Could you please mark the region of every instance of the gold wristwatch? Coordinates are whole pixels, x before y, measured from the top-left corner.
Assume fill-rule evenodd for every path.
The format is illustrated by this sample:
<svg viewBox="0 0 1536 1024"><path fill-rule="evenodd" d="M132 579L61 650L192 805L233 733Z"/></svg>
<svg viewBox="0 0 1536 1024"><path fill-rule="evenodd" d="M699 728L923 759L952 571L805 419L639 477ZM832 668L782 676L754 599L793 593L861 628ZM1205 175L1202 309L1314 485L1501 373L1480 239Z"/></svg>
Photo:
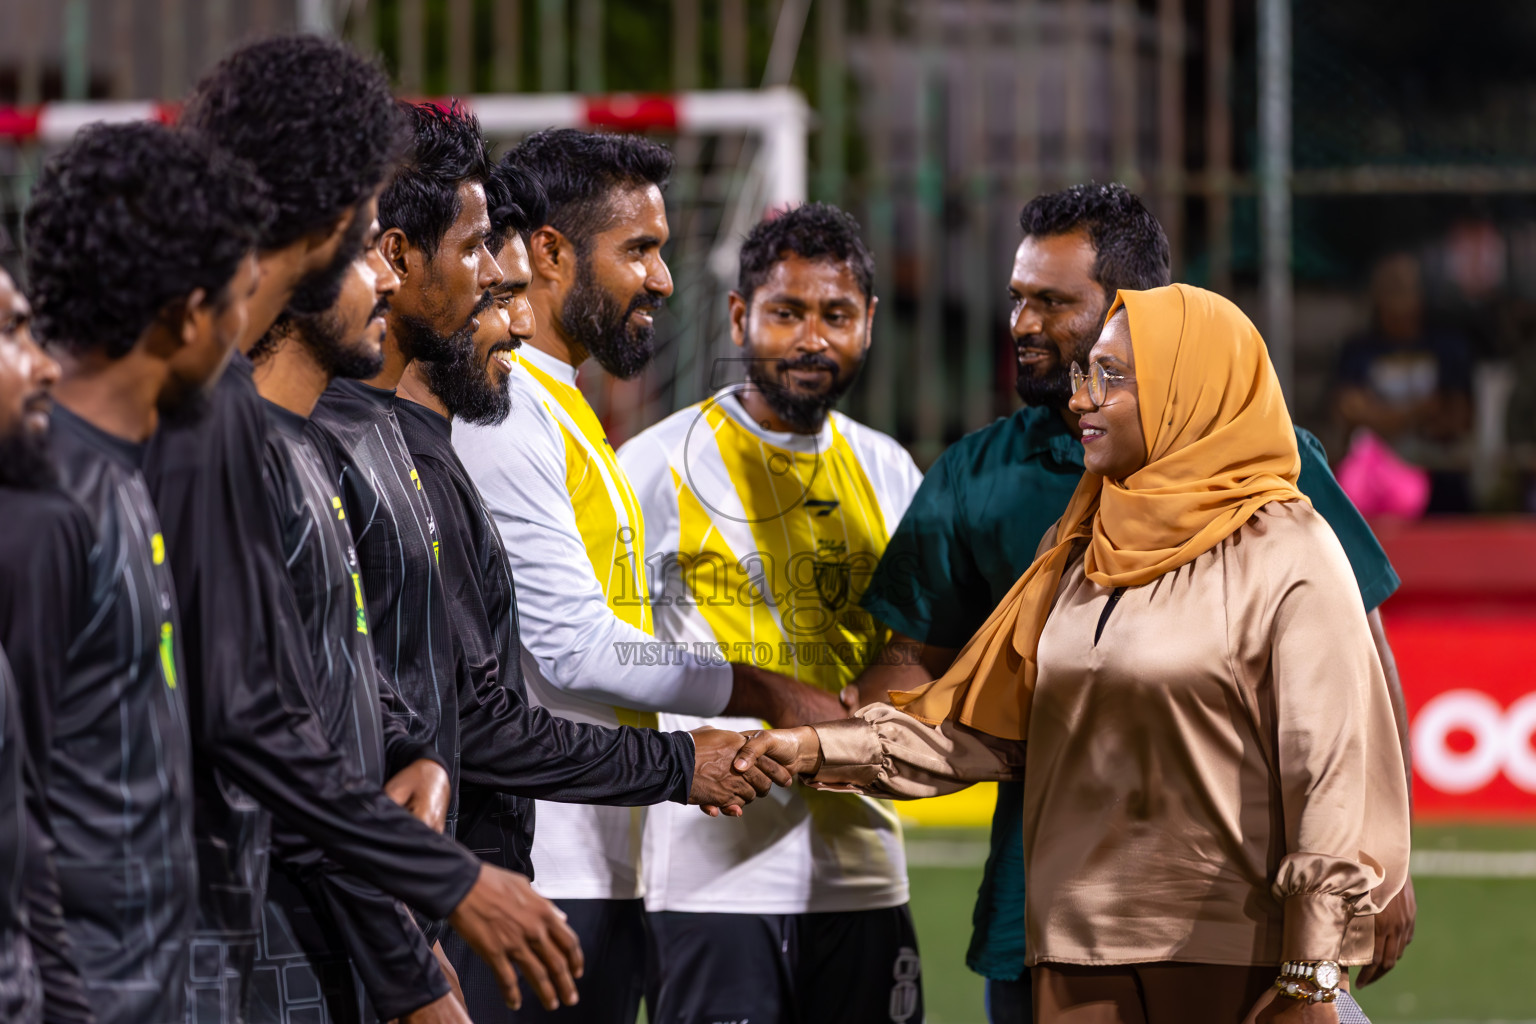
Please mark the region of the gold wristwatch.
<svg viewBox="0 0 1536 1024"><path fill-rule="evenodd" d="M1280 975L1276 979L1275 986L1286 997L1308 1002L1332 1002L1336 1000L1342 972L1337 962L1329 960L1287 961L1282 963Z"/></svg>

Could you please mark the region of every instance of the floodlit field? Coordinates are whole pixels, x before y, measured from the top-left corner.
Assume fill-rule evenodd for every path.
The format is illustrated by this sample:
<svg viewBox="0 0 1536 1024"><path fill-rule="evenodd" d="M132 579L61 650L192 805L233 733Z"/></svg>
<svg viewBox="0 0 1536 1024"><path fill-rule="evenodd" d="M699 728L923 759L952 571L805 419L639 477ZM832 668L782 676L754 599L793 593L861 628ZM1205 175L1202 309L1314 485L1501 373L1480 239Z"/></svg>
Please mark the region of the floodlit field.
<svg viewBox="0 0 1536 1024"><path fill-rule="evenodd" d="M1422 827L1415 831L1416 885L1419 907L1417 934L1404 960L1385 979L1357 994L1375 1024L1509 1022L1536 1024L1536 828L1466 827ZM921 826L907 830L914 910L921 946L929 1024L982 1024L982 981L963 966L974 897L988 838L985 829Z"/></svg>

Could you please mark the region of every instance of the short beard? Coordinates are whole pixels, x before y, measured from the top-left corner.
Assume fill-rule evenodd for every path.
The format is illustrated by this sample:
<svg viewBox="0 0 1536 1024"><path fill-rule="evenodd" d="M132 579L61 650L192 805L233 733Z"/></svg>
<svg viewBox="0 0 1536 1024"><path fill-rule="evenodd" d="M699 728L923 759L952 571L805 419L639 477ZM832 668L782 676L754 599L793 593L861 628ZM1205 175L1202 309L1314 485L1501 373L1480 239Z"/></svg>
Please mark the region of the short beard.
<svg viewBox="0 0 1536 1024"><path fill-rule="evenodd" d="M21 490L41 490L54 486L57 482L56 467L51 457L47 432L37 433L20 426L13 432L0 436L0 486Z"/></svg>
<svg viewBox="0 0 1536 1024"><path fill-rule="evenodd" d="M856 380L863 367L867 354L845 375L840 372L837 363L824 354L808 353L793 359L772 360L751 357L751 340L748 334L744 340L744 348L748 355L747 379L759 391L774 414L796 432L815 433L822 428L829 413ZM784 385L783 378L790 369L829 369L831 383L825 392L818 394L805 393Z"/></svg>
<svg viewBox="0 0 1536 1024"><path fill-rule="evenodd" d="M378 375L383 370L384 356L382 345L372 351L362 343L362 337L347 339L341 318L335 310L329 310L320 314L291 317L291 327L296 338L311 354L320 368L331 379L368 379ZM388 300L380 300L370 314L369 323L376 317L382 317L388 310Z"/></svg>
<svg viewBox="0 0 1536 1024"><path fill-rule="evenodd" d="M1073 395L1070 379L1070 364L1074 361L1083 366L1087 366L1090 353L1099 336L1095 333L1078 339L1071 359L1044 377L1038 377L1019 368L1016 376L1015 391L1026 405L1054 409L1066 409Z"/></svg>
<svg viewBox="0 0 1536 1024"><path fill-rule="evenodd" d="M655 352L655 333L653 325L631 325L628 318L638 310L656 311L662 307L663 297L644 289L630 301L627 307L621 308L617 299L596 282L589 258L578 256L576 279L565 299L557 318L559 327L569 340L585 349L609 375L624 380L634 379L651 361Z"/></svg>
<svg viewBox="0 0 1536 1024"><path fill-rule="evenodd" d="M502 377L498 383L492 383L486 364L479 363L478 352L473 345L449 360L423 362L426 380L430 390L444 405L451 416L476 425L494 426L504 421L510 413L512 402L509 389L509 377Z"/></svg>
<svg viewBox="0 0 1536 1024"><path fill-rule="evenodd" d="M317 315L331 309L338 301L347 274L352 264L363 253L365 236L371 225L369 220L363 216L361 206L355 209L351 222L340 241L330 264L301 281L290 298L286 308L296 314Z"/></svg>

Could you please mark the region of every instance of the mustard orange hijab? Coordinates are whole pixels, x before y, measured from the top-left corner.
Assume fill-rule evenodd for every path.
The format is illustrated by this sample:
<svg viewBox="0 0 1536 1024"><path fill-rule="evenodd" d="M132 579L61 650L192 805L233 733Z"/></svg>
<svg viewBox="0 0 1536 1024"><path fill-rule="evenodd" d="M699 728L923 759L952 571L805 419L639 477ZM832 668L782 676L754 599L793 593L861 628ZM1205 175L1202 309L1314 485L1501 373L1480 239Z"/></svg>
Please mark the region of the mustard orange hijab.
<svg viewBox="0 0 1536 1024"><path fill-rule="evenodd" d="M915 691L891 694L895 706L932 725L951 718L994 737L1026 739L1039 639L1076 543L1087 540L1084 568L1088 578L1105 587L1137 586L1191 562L1237 531L1263 504L1304 498L1296 488L1300 461L1292 423L1262 337L1232 302L1212 292L1179 284L1145 291L1120 290L1109 315L1124 307L1128 314L1141 421L1148 448L1148 464L1121 482L1085 473L1055 531L1054 545L1039 555L942 677Z"/></svg>

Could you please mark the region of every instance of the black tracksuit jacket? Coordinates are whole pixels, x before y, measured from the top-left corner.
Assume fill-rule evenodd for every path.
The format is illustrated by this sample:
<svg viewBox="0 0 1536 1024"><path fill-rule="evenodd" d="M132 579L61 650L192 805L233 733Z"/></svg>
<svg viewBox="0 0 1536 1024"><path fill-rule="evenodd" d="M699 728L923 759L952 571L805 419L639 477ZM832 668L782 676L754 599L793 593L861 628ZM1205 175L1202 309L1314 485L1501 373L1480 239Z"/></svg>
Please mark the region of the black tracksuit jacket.
<svg viewBox="0 0 1536 1024"><path fill-rule="evenodd" d="M0 635L16 676L26 730L54 842L59 898L71 957L97 1021L103 1024L181 1024L198 877L192 835L192 785L181 624L162 530L140 471L144 447L107 434L59 406L53 413L51 440L61 491L7 493L5 533L0 542L0 585L10 596L0 607ZM52 1020L72 1017L69 971L58 962L61 949L39 949Z"/></svg>
<svg viewBox="0 0 1536 1024"><path fill-rule="evenodd" d="M285 562L302 619L314 675L309 697L329 742L344 753L352 769L377 784L417 758L436 756L395 723L389 736L384 734L379 673L370 634L360 573L343 504L336 488L336 466L323 460L305 434L308 420L269 402L264 405L269 424L264 471L267 498L276 521ZM418 927L400 903L346 873L296 833L279 825L274 831L274 861L268 889L264 933L258 954L250 1012L250 1024L283 1024L320 999L329 1003L331 1021L353 1020L361 1004L352 976L353 966L376 1013L385 1020L400 1017L448 993L449 986ZM302 963L321 981L316 990L297 993L279 975Z"/></svg>
<svg viewBox="0 0 1536 1024"><path fill-rule="evenodd" d="M163 426L152 443L146 474L164 525L168 552L182 606L188 656L186 689L196 761L196 827L202 881L198 920L201 944L225 957L221 971L192 964L195 1018L227 1021L248 996L239 980L249 977L261 909L267 833L262 807L356 875L435 919L448 915L475 882L476 868L462 851L432 834L349 764L346 754L329 741L308 697L315 673L307 645L293 640L305 634L262 481L269 421L247 358L236 352L203 410Z"/></svg>

